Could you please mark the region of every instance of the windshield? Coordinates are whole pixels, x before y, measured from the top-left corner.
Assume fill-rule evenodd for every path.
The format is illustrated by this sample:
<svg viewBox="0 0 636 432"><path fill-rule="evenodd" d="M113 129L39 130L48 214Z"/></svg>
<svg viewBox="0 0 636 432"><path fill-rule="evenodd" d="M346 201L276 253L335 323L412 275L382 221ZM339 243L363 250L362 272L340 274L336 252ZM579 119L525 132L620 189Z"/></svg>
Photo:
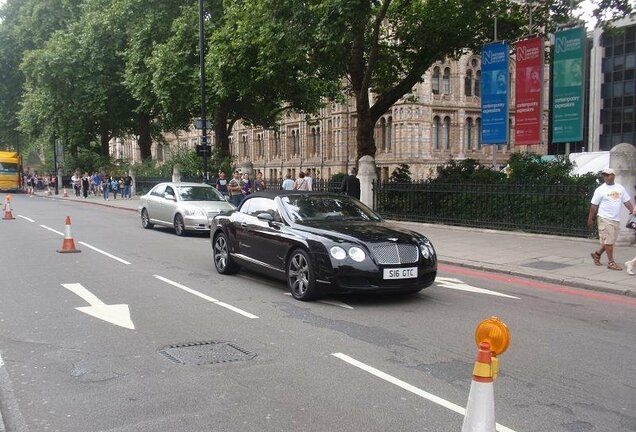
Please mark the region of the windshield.
<svg viewBox="0 0 636 432"><path fill-rule="evenodd" d="M16 163L4 162L0 162L0 173L17 173L18 171L18 166Z"/></svg>
<svg viewBox="0 0 636 432"><path fill-rule="evenodd" d="M226 201L215 189L211 187L199 186L181 186L177 188L179 196L182 201Z"/></svg>
<svg viewBox="0 0 636 432"><path fill-rule="evenodd" d="M380 221L381 217L361 203L350 198L344 195L340 196L330 195L288 195L281 198L287 213L295 222L335 221L339 220L354 221Z"/></svg>

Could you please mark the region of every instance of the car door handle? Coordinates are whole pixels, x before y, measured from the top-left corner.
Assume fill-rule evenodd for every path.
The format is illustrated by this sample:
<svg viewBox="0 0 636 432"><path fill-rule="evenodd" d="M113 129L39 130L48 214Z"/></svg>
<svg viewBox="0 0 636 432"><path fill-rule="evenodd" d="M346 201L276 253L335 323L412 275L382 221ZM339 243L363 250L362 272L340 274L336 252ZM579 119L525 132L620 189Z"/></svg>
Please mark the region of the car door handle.
<svg viewBox="0 0 636 432"><path fill-rule="evenodd" d="M242 228L246 228L248 224L246 223L248 222L242 222L241 225Z"/></svg>

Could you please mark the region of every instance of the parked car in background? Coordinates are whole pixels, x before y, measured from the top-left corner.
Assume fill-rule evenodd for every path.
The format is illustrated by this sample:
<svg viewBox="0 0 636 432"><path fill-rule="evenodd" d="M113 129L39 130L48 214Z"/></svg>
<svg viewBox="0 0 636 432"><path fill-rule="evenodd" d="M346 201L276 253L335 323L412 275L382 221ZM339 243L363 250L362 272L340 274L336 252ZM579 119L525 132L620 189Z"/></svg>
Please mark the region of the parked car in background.
<svg viewBox="0 0 636 432"><path fill-rule="evenodd" d="M222 212L232 211L236 208L226 200L214 187L200 183L184 183L164 182L155 186L146 194L141 196L138 210L143 228L149 229L156 225L173 228L176 234L180 236L189 231L210 231L210 219Z"/></svg>
<svg viewBox="0 0 636 432"><path fill-rule="evenodd" d="M215 268L221 274L235 274L242 266L286 281L288 289L297 300L311 300L326 292L342 292L367 291L402 293L415 293L433 284L437 270L437 259L433 245L424 235L389 224L358 200L342 194L319 192L291 191L260 191L247 196L236 211L215 216L211 225L212 256Z"/></svg>

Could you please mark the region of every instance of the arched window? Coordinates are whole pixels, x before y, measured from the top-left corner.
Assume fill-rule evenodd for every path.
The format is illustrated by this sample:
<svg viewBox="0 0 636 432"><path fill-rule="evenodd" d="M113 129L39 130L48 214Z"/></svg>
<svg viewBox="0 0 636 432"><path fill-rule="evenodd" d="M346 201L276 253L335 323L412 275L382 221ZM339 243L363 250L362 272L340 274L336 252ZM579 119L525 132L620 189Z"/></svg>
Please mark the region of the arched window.
<svg viewBox="0 0 636 432"><path fill-rule="evenodd" d="M321 152L321 134L320 127L316 127L315 130L315 135L313 136L314 140L314 154L317 155Z"/></svg>
<svg viewBox="0 0 636 432"><path fill-rule="evenodd" d="M467 70L465 80L464 86L465 96L472 96L473 92L472 93L473 83L473 74L472 70Z"/></svg>
<svg viewBox="0 0 636 432"><path fill-rule="evenodd" d="M450 126L451 122L450 117L448 117L448 116L444 118L442 129L442 143L443 149L448 150L450 147Z"/></svg>
<svg viewBox="0 0 636 432"><path fill-rule="evenodd" d="M297 130L292 130L292 151L293 155L298 155L300 154L299 135L299 131Z"/></svg>
<svg viewBox="0 0 636 432"><path fill-rule="evenodd" d="M381 149L382 151L386 151L387 147L387 141L386 143L387 135L387 127L386 120L383 116L380 120L380 139Z"/></svg>
<svg viewBox="0 0 636 432"><path fill-rule="evenodd" d="M475 148L477 149L481 149L481 120L482 119L478 118L475 120L476 124L476 131L477 133L475 139Z"/></svg>
<svg viewBox="0 0 636 432"><path fill-rule="evenodd" d="M450 82L450 68L446 68L444 69L443 80L443 90L444 94L449 94L451 93Z"/></svg>
<svg viewBox="0 0 636 432"><path fill-rule="evenodd" d="M275 131L274 134L274 139L275 155L279 157L281 156L281 144L280 133L279 131Z"/></svg>
<svg viewBox="0 0 636 432"><path fill-rule="evenodd" d="M245 135L243 135L242 140L242 156L245 158L249 157L248 156L248 143L247 136Z"/></svg>
<svg viewBox="0 0 636 432"><path fill-rule="evenodd" d="M387 135L386 142L387 144L387 151L391 151L392 147L392 133L393 131L392 116L388 116L387 129L386 131Z"/></svg>
<svg viewBox="0 0 636 432"><path fill-rule="evenodd" d="M472 143L473 139L473 126L474 128L472 117L471 119L470 117L466 119L466 122L464 126L464 143L463 147L467 150L471 148Z"/></svg>
<svg viewBox="0 0 636 432"><path fill-rule="evenodd" d="M481 83L481 71L477 71L475 75L475 81L474 92L475 96L479 97L481 93L481 87L480 89Z"/></svg>
<svg viewBox="0 0 636 432"><path fill-rule="evenodd" d="M435 94L439 94L440 92L440 71L439 67L435 67L433 71L432 80L432 93Z"/></svg>
<svg viewBox="0 0 636 432"><path fill-rule="evenodd" d="M432 129L432 141L433 149L438 150L439 150L440 146L440 129L441 125L440 122L440 118L436 115L433 120Z"/></svg>

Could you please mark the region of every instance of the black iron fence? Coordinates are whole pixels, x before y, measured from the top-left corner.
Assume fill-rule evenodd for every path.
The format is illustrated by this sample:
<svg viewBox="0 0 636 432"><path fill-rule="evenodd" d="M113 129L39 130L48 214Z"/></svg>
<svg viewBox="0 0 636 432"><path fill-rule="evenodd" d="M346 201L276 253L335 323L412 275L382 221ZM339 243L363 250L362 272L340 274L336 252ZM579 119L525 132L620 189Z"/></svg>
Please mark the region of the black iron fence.
<svg viewBox="0 0 636 432"><path fill-rule="evenodd" d="M564 185L473 184L432 184L427 182L403 183L374 183L375 208L384 218L405 221L422 222L495 229L500 230L510 230L587 238L596 235L586 225L590 202L595 187L588 186Z"/></svg>

